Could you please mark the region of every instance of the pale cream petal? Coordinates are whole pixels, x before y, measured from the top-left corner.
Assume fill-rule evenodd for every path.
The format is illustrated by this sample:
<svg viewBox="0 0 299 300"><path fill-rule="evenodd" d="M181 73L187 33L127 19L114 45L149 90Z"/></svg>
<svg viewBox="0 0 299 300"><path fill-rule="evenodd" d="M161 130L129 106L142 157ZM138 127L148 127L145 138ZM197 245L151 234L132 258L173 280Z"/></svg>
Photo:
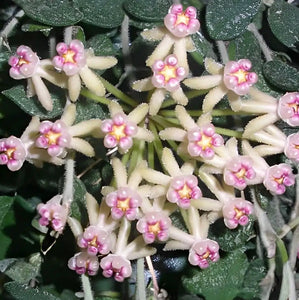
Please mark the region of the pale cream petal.
<svg viewBox="0 0 299 300"><path fill-rule="evenodd" d="M238 156L239 152L238 154L238 142L236 138L233 137L231 138L226 142L225 146L227 150L228 156L229 157L234 157Z"/></svg>
<svg viewBox="0 0 299 300"><path fill-rule="evenodd" d="M187 175L192 175L195 169L196 163L195 165L195 161L188 161L190 162L186 162L182 165L181 170L182 174Z"/></svg>
<svg viewBox="0 0 299 300"><path fill-rule="evenodd" d="M144 198L146 198L150 197L152 186L147 184L143 184L143 185L136 187L137 192Z"/></svg>
<svg viewBox="0 0 299 300"><path fill-rule="evenodd" d="M187 57L186 43L186 39L184 38L180 38L175 40L173 54L176 55L176 56L178 60L178 65L179 67L183 67L185 69L186 75L189 73L189 67Z"/></svg>
<svg viewBox="0 0 299 300"><path fill-rule="evenodd" d="M275 155L281 153L283 153L284 148L284 144L283 143L281 147L269 145L261 145L254 147L254 149L259 155L264 157L265 156Z"/></svg>
<svg viewBox="0 0 299 300"><path fill-rule="evenodd" d="M194 238L193 236L173 226L171 226L169 230L169 237L173 239L189 245L191 245L193 244L195 239Z"/></svg>
<svg viewBox="0 0 299 300"><path fill-rule="evenodd" d="M211 121L212 123L212 117L210 112L203 114L198 118L197 122L196 122L199 127L203 126L210 123Z"/></svg>
<svg viewBox="0 0 299 300"><path fill-rule="evenodd" d="M141 103L133 110L128 114L128 119L133 122L137 124L141 122L144 119L148 112L149 108L149 107L147 103Z"/></svg>
<svg viewBox="0 0 299 300"><path fill-rule="evenodd" d="M181 105L185 105L184 106L188 104L188 99L184 93L181 87L180 87L175 90L176 91L171 92L171 95L175 102Z"/></svg>
<svg viewBox="0 0 299 300"><path fill-rule="evenodd" d="M93 147L86 141L80 138L73 137L71 140L70 144L70 148L71 148L89 157L93 157L95 154Z"/></svg>
<svg viewBox="0 0 299 300"><path fill-rule="evenodd" d="M253 134L253 137L260 143L267 144L278 147L278 148L282 149L282 153L283 151L286 139L286 137L278 138L268 133L263 130L262 130Z"/></svg>
<svg viewBox="0 0 299 300"><path fill-rule="evenodd" d="M105 94L105 90L104 86L98 76L86 66L84 66L80 71L79 73L82 80L87 88L98 96L104 96Z"/></svg>
<svg viewBox="0 0 299 300"><path fill-rule="evenodd" d="M115 189L115 188L111 186L103 186L101 190L101 194L105 197L106 196L110 193L116 190Z"/></svg>
<svg viewBox="0 0 299 300"><path fill-rule="evenodd" d="M176 115L179 120L181 124L187 131L196 127L196 124L192 118L187 112L186 110L183 106L177 105L175 109Z"/></svg>
<svg viewBox="0 0 299 300"><path fill-rule="evenodd" d="M200 217L200 225L199 223L200 229L200 235L201 239L204 239L208 237L208 232L210 224L209 220L208 219L206 214L205 214Z"/></svg>
<svg viewBox="0 0 299 300"><path fill-rule="evenodd" d="M88 214L89 220L90 225L97 225L99 210L99 205L96 200L91 194L87 193L86 196L86 206Z"/></svg>
<svg viewBox="0 0 299 300"><path fill-rule="evenodd" d="M186 43L186 48L187 52L191 52L196 51L196 48L192 39L189 35L188 37L185 37Z"/></svg>
<svg viewBox="0 0 299 300"><path fill-rule="evenodd" d="M87 62L87 66L93 69L105 70L106 69L113 67L117 63L117 59L115 57L111 56L101 56L103 57L97 56L89 56L91 57L87 57L86 64Z"/></svg>
<svg viewBox="0 0 299 300"><path fill-rule="evenodd" d="M121 106L118 102L113 100L114 101L111 101L108 105L109 111L111 116L113 116L117 114L118 113L123 113L123 110Z"/></svg>
<svg viewBox="0 0 299 300"><path fill-rule="evenodd" d="M83 121L74 125L69 128L69 133L73 136L83 136L90 135L95 131L100 131L101 121L102 120L96 119L91 119L89 120Z"/></svg>
<svg viewBox="0 0 299 300"><path fill-rule="evenodd" d="M150 195L149 195L151 199L153 199L163 196L165 196L168 188L168 185L164 186L166 185L156 185L151 188Z"/></svg>
<svg viewBox="0 0 299 300"><path fill-rule="evenodd" d="M217 75L222 73L223 67L223 65L217 62L211 58L206 58L205 61L205 67L208 72L213 75Z"/></svg>
<svg viewBox="0 0 299 300"><path fill-rule="evenodd" d="M76 219L72 217L68 216L67 221L68 224L76 240L83 232L83 229L80 222Z"/></svg>
<svg viewBox="0 0 299 300"><path fill-rule="evenodd" d="M255 118L253 119L246 125L243 135L244 138L248 138L249 137L254 133L261 130L269 125L273 124L280 118L276 115L278 114L274 114L270 113L271 114L266 114Z"/></svg>
<svg viewBox="0 0 299 300"><path fill-rule="evenodd" d="M184 242L178 241L174 241L174 240L172 241L168 241L163 249L163 251L167 251L184 250L189 250L191 245L191 243L188 244Z"/></svg>
<svg viewBox="0 0 299 300"><path fill-rule="evenodd" d="M33 75L31 78L34 85L34 88L37 95L38 99L43 107L48 111L52 111L53 107L53 103L51 97L51 96L46 86L42 80L38 75Z"/></svg>
<svg viewBox="0 0 299 300"><path fill-rule="evenodd" d="M173 127L169 127L159 132L159 135L162 140L171 140L178 141L182 142L186 137L187 134L186 131L180 128Z"/></svg>
<svg viewBox="0 0 299 300"><path fill-rule="evenodd" d="M142 199L141 208L141 209L144 215L145 214L149 212L153 211L153 208L151 203L147 197L146 197Z"/></svg>
<svg viewBox="0 0 299 300"><path fill-rule="evenodd" d="M254 87L250 87L249 92L249 94L251 97L259 102L265 102L270 103L277 104L277 100L275 98L268 94L263 92L258 89Z"/></svg>
<svg viewBox="0 0 299 300"><path fill-rule="evenodd" d="M201 198L197 200L191 200L191 205L198 209L205 211L218 211L222 210L223 205L220 201L208 198Z"/></svg>
<svg viewBox="0 0 299 300"><path fill-rule="evenodd" d="M222 211L213 211L211 212L210 212L207 214L207 218L210 224L211 224L215 223L218 219L223 217Z"/></svg>
<svg viewBox="0 0 299 300"><path fill-rule="evenodd" d="M68 104L70 105L66 105L65 109L61 117L61 119L67 126L71 126L74 122L76 117L76 105L74 104Z"/></svg>
<svg viewBox="0 0 299 300"><path fill-rule="evenodd" d="M141 170L142 177L147 181L154 184L168 185L171 179L170 177L158 171L146 168Z"/></svg>
<svg viewBox="0 0 299 300"><path fill-rule="evenodd" d="M174 156L172 151L168 148L163 148L162 155L162 163L164 167L167 171L171 177L182 175L182 173L178 164Z"/></svg>
<svg viewBox="0 0 299 300"><path fill-rule="evenodd" d="M252 113L262 114L265 113L276 113L277 109L277 103L274 103L257 101L250 99L248 100L241 100L240 107L238 107L238 111L242 111Z"/></svg>
<svg viewBox="0 0 299 300"><path fill-rule="evenodd" d="M36 94L33 82L31 78L28 78L27 80L26 95L29 98L35 96Z"/></svg>
<svg viewBox="0 0 299 300"><path fill-rule="evenodd" d="M187 211L188 213L188 223L189 221L191 231L190 234L194 236L196 239L200 239L201 237L200 219L199 213L198 209L192 206L190 206Z"/></svg>
<svg viewBox="0 0 299 300"><path fill-rule="evenodd" d="M151 67L155 62L156 60L160 60L165 58L169 53L174 42L173 38L168 35L165 35L161 42L159 44L148 58L145 65Z"/></svg>
<svg viewBox="0 0 299 300"><path fill-rule="evenodd" d="M267 126L265 130L270 134L274 136L278 139L280 139L284 141L286 140L286 136L279 128L274 125L271 125Z"/></svg>
<svg viewBox="0 0 299 300"><path fill-rule="evenodd" d="M81 88L81 80L79 75L77 74L73 75L68 78L68 84L69 96L70 100L74 102L77 101L78 98L80 94Z"/></svg>
<svg viewBox="0 0 299 300"><path fill-rule="evenodd" d="M135 90L139 92L152 90L153 89L155 88L151 81L152 77L149 77L133 82L132 87Z"/></svg>
<svg viewBox="0 0 299 300"><path fill-rule="evenodd" d="M24 144L33 143L39 131L40 122L39 117L35 116L33 117L20 138Z"/></svg>
<svg viewBox="0 0 299 300"><path fill-rule="evenodd" d="M227 96L229 101L230 107L231 107L233 111L240 111L242 108L242 101L240 96L231 91L228 91Z"/></svg>
<svg viewBox="0 0 299 300"><path fill-rule="evenodd" d="M43 67L38 68L37 73L40 76L53 84L62 88L67 88L67 84L68 78L63 72L61 73L56 72L58 71L53 70L53 66L51 62L51 66Z"/></svg>
<svg viewBox="0 0 299 300"><path fill-rule="evenodd" d="M152 132L149 130L145 128L138 127L137 130L138 128L136 135L133 137L140 140L144 140L148 142L152 142L154 140L154 136Z"/></svg>
<svg viewBox="0 0 299 300"><path fill-rule="evenodd" d="M203 101L202 109L204 113L209 112L213 109L220 100L224 97L228 90L227 89L223 84L222 84L218 86L209 91L209 92L206 96Z"/></svg>
<svg viewBox="0 0 299 300"><path fill-rule="evenodd" d="M131 174L128 179L128 185L132 190L136 190L139 185L141 182L142 181L142 177L140 172L138 168L135 168Z"/></svg>
<svg viewBox="0 0 299 300"><path fill-rule="evenodd" d="M157 250L155 248L147 246L146 245L144 241L142 236L138 236L134 241L129 244L121 254L125 256L127 259L132 260L137 259L143 257L150 256L156 253Z"/></svg>
<svg viewBox="0 0 299 300"><path fill-rule="evenodd" d="M213 88L214 87L218 85L222 82L222 76L220 75L206 75L204 76L196 77L185 79L183 82L187 87L198 90L207 89Z"/></svg>
<svg viewBox="0 0 299 300"><path fill-rule="evenodd" d="M141 32L141 36L146 40L151 41L157 41L162 40L167 30L162 27L157 27L155 28L149 29L145 29L145 30Z"/></svg>
<svg viewBox="0 0 299 300"><path fill-rule="evenodd" d="M118 188L127 186L127 172L126 168L119 158L113 158L112 160L112 164L114 175L115 181L116 179L116 184Z"/></svg>
<svg viewBox="0 0 299 300"><path fill-rule="evenodd" d="M150 100L149 107L149 114L152 115L156 115L160 108L165 97L165 95L166 91L163 89L156 89L152 95Z"/></svg>

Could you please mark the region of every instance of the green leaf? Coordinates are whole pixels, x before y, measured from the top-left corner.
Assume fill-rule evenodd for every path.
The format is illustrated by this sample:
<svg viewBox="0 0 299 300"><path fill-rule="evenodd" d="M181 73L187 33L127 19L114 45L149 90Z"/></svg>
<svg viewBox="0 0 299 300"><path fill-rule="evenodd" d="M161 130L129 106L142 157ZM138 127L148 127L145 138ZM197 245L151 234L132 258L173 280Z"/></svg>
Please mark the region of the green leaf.
<svg viewBox="0 0 299 300"><path fill-rule="evenodd" d="M269 10L268 15L268 20L271 30L278 40L286 46L298 52L299 40L299 28L298 24L299 14L299 8L294 5L289 4L284 1L280 0L276 0L273 4Z"/></svg>
<svg viewBox="0 0 299 300"><path fill-rule="evenodd" d="M222 220L217 221L211 228L209 234L209 238L217 241L221 249L225 251L233 251L233 250L246 247L246 243L250 236L254 235L254 228L253 230L254 223L252 220L245 226L239 226L235 229L232 230L225 227Z"/></svg>
<svg viewBox="0 0 299 300"><path fill-rule="evenodd" d="M112 42L108 36L104 34L97 34L87 41L87 48L92 48L96 56L115 56L117 53L117 51L114 46Z"/></svg>
<svg viewBox="0 0 299 300"><path fill-rule="evenodd" d="M74 0L74 2L83 14L84 16L82 22L104 28L113 28L121 25L122 21L124 17L124 13L122 9L122 1L120 0L114 1L116 0Z"/></svg>
<svg viewBox="0 0 299 300"><path fill-rule="evenodd" d="M219 0L210 0L207 6L207 11L206 15L207 27L209 33L211 37L217 40L229 40L243 33L251 22L253 18L258 11L261 1L259 0L225 0L227 1Z"/></svg>
<svg viewBox="0 0 299 300"><path fill-rule="evenodd" d="M45 36L49 36L50 32L53 28L53 27L37 24L24 24L21 26L21 30L25 32L42 32Z"/></svg>
<svg viewBox="0 0 299 300"><path fill-rule="evenodd" d="M4 259L0 261L0 272L3 272L1 273L5 272L6 269L17 261L19 259L13 258L7 258L9 259Z"/></svg>
<svg viewBox="0 0 299 300"><path fill-rule="evenodd" d="M15 281L19 283L28 283L30 280L35 278L39 273L40 268L42 261L42 259L40 253L34 253L36 254L32 255L29 262L26 262L24 259L20 259L8 268L5 272L5 274Z"/></svg>
<svg viewBox="0 0 299 300"><path fill-rule="evenodd" d="M27 16L34 20L47 25L54 26L65 26L72 25L80 21L83 17L83 15L77 7L73 3L73 1L65 0L50 0L52 1L44 0L15 0L14 2L23 8Z"/></svg>
<svg viewBox="0 0 299 300"><path fill-rule="evenodd" d="M210 265L207 269L192 268L187 275L182 277L182 282L187 291L194 294L200 294L205 297L206 300L219 300L221 294L221 300L231 300L235 298L242 288L244 277L249 264L246 255L239 250L229 253L226 257L221 257L219 261Z"/></svg>
<svg viewBox="0 0 299 300"><path fill-rule="evenodd" d="M251 300L257 298L258 300L260 295L261 289L260 282L266 275L266 269L262 260L260 259L256 259L252 261L251 261L249 266L244 277L244 280L242 290L238 295L240 297L245 300L246 299Z"/></svg>
<svg viewBox="0 0 299 300"><path fill-rule="evenodd" d="M169 8L172 4L172 0L127 0L124 2L124 6L128 13L137 18L143 21L154 22L162 21L167 13Z"/></svg>
<svg viewBox="0 0 299 300"><path fill-rule="evenodd" d="M288 65L288 64L278 60L273 60L275 61L270 61L264 64L263 68L263 72L265 76L266 79L272 84L282 90L285 91L291 92L292 91L297 91L299 88L299 73L297 69Z"/></svg>
<svg viewBox="0 0 299 300"><path fill-rule="evenodd" d="M4 219L11 207L14 201L14 197L4 196L0 196L0 227L1 229L2 225Z"/></svg>
<svg viewBox="0 0 299 300"><path fill-rule="evenodd" d="M23 85L18 85L8 90L2 91L2 93L20 107L23 111L32 116L38 116L42 119L51 119L56 117L62 114L64 107L64 93L61 89L59 92L51 94L53 102L53 109L51 112L47 112L41 105L38 100L36 96L29 98L27 97Z"/></svg>
<svg viewBox="0 0 299 300"><path fill-rule="evenodd" d="M71 204L71 216L84 223L87 219L86 202L85 196L86 194L86 189L83 183L80 179L76 178L74 180L74 193L73 200Z"/></svg>
<svg viewBox="0 0 299 300"><path fill-rule="evenodd" d="M58 298L53 295L49 293L44 291L40 291L40 290L36 288L36 289L30 287L26 284L21 284L17 282L9 282L4 285L5 290L16 300L59 300L59 298Z"/></svg>

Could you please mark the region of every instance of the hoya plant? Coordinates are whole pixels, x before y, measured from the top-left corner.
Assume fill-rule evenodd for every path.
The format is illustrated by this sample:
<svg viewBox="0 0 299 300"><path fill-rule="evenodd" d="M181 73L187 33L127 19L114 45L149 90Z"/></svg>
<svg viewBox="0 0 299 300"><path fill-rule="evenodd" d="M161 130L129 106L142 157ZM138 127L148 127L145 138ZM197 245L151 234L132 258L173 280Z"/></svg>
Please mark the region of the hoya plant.
<svg viewBox="0 0 299 300"><path fill-rule="evenodd" d="M299 14L298 1L268 0L6 0L0 2L0 87L0 298L25 300L184 299L227 300L239 299L298 299L299 211L298 169L299 157L299 75L298 68Z"/></svg>

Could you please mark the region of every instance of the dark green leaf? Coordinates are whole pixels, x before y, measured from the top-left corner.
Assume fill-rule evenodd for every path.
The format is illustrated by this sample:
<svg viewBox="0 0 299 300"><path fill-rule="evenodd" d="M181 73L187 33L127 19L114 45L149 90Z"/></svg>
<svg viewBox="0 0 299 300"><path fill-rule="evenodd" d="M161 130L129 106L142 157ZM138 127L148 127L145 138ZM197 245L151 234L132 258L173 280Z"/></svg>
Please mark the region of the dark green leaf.
<svg viewBox="0 0 299 300"><path fill-rule="evenodd" d="M4 219L11 207L14 201L14 197L4 196L0 196L0 227L1 229L2 225Z"/></svg>
<svg viewBox="0 0 299 300"><path fill-rule="evenodd" d="M233 251L233 250L241 248L246 247L246 243L250 236L252 236L254 232L253 227L254 223L255 222L251 221L245 226L239 226L235 229L232 230L225 227L222 220L219 220L212 228L211 226L209 237L212 239L217 241L221 249L225 251Z"/></svg>
<svg viewBox="0 0 299 300"><path fill-rule="evenodd" d="M97 34L87 41L87 47L93 49L95 55L98 56L114 56L117 54L117 50L114 48L113 44L107 35L103 34Z"/></svg>
<svg viewBox="0 0 299 300"><path fill-rule="evenodd" d="M0 239L1 243L0 252L0 259L3 259L7 257L6 255L8 250L10 247L13 241L13 237L9 236L6 230L8 228L16 225L15 215L13 209L9 210L4 219L2 225L3 230L0 230Z"/></svg>
<svg viewBox="0 0 299 300"><path fill-rule="evenodd" d="M83 183L80 179L76 178L75 177L74 184L74 193L73 200L71 204L71 216L82 222L86 221L86 214L87 216L86 207L86 201L85 197L86 193L86 189Z"/></svg>
<svg viewBox="0 0 299 300"><path fill-rule="evenodd" d="M211 37L217 40L230 40L244 32L258 11L261 1L259 0L225 0L227 1L219 0L210 0L207 6L207 12L206 16L207 26L208 31Z"/></svg>
<svg viewBox="0 0 299 300"><path fill-rule="evenodd" d="M188 292L195 294L200 294L204 296L206 300L219 300L221 294L221 300L233 300L241 290L245 274L249 264L246 255L239 250L229 253L226 257L221 257L219 261L211 265L206 269L201 270L198 268L193 268L189 271L187 276L183 276L182 281L184 286Z"/></svg>
<svg viewBox="0 0 299 300"><path fill-rule="evenodd" d="M256 259L249 263L250 264L248 268L244 277L244 280L242 289L238 296L245 300L246 298L246 300L259 299L260 294L261 290L260 282L266 275L266 269L261 259Z"/></svg>
<svg viewBox="0 0 299 300"><path fill-rule="evenodd" d="M291 91L297 91L299 88L299 73L297 69L288 65L288 64L278 60L273 60L275 61L270 61L264 64L263 68L263 72L267 80L272 84L282 90L290 92Z"/></svg>
<svg viewBox="0 0 299 300"><path fill-rule="evenodd" d="M299 28L298 24L299 14L299 8L294 5L289 4L282 0L276 0L273 4L269 10L268 19L269 24L272 31L278 40L288 47L294 50L298 51L299 41Z"/></svg>
<svg viewBox="0 0 299 300"><path fill-rule="evenodd" d="M85 46L86 41L85 40L85 34L83 28L80 26L72 26L72 33L73 39L75 39L80 40Z"/></svg>
<svg viewBox="0 0 299 300"><path fill-rule="evenodd" d="M0 70L3 70L4 68L8 68L8 60L9 58L12 54L8 51L2 51L4 50L0 51Z"/></svg>
<svg viewBox="0 0 299 300"><path fill-rule="evenodd" d="M16 104L25 112L32 116L38 116L42 119L51 119L56 117L62 114L64 107L64 99L65 97L62 90L56 93L58 94L51 94L53 102L53 109L51 112L47 112L41 105L38 100L36 96L29 98L27 97L23 85L19 85L7 90L3 91L2 93Z"/></svg>
<svg viewBox="0 0 299 300"><path fill-rule="evenodd" d="M137 18L143 21L154 22L162 21L165 16L168 12L169 8L172 4L172 0L127 0L124 2L124 6L128 13Z"/></svg>
<svg viewBox="0 0 299 300"><path fill-rule="evenodd" d="M4 285L5 290L7 290L10 295L16 300L59 300L59 298L58 298L53 295L49 293L44 291L40 291L39 289L30 288L28 285L15 282L9 282Z"/></svg>
<svg viewBox="0 0 299 300"><path fill-rule="evenodd" d="M17 261L19 259L14 258L10 258L8 259L4 259L0 261L0 272L3 272L1 273L5 272L6 269Z"/></svg>
<svg viewBox="0 0 299 300"><path fill-rule="evenodd" d="M41 266L42 260L40 253L35 253L35 254L31 256L31 257L28 263L22 259L20 259L8 268L5 272L5 274L15 281L19 283L27 283L32 279L33 279L39 274L40 266Z"/></svg>
<svg viewBox="0 0 299 300"><path fill-rule="evenodd" d="M25 12L27 16L41 23L52 26L65 26L72 25L78 22L82 19L83 15L78 8L74 5L72 1L64 0L15 0L14 2L21 6Z"/></svg>
<svg viewBox="0 0 299 300"><path fill-rule="evenodd" d="M34 32L38 31L42 32L45 36L48 36L53 27L41 25L39 24L23 24L21 28L23 32Z"/></svg>
<svg viewBox="0 0 299 300"><path fill-rule="evenodd" d="M124 17L124 13L122 9L122 1L118 0L117 1L113 0L74 0L74 1L84 16L82 21L86 23L90 24L104 28L113 28L121 25L122 21Z"/></svg>

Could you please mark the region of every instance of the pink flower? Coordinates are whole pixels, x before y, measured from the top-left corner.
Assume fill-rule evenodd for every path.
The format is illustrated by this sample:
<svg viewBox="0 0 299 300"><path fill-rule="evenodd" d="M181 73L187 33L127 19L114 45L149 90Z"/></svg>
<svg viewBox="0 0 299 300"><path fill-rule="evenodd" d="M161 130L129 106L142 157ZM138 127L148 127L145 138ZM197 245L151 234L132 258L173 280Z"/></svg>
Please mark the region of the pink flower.
<svg viewBox="0 0 299 300"><path fill-rule="evenodd" d="M61 195L56 195L58 196L55 196L46 203L44 204L40 204L37 206L37 210L41 217L39 220L39 224L42 226L47 226L51 227L56 231L60 233L62 232L66 223L67 216L68 214L68 210L66 206L60 204L62 197Z"/></svg>
<svg viewBox="0 0 299 300"><path fill-rule="evenodd" d="M180 175L182 176L177 176L172 179L170 183L170 186L167 192L166 197L170 202L175 203L182 208L187 209L190 205L190 201L193 199L198 200L201 196L202 198L202 193L200 189L197 185L198 185L198 181L196 177L193 175Z"/></svg>
<svg viewBox="0 0 299 300"><path fill-rule="evenodd" d="M115 280L119 282L123 282L125 278L130 277L131 273L132 275L132 270L131 266L130 261L120 255L110 254L109 255L105 257L101 260L100 265L103 270L103 276L109 278L113 276L114 276Z"/></svg>
<svg viewBox="0 0 299 300"><path fill-rule="evenodd" d="M225 65L224 70L224 76L223 80L226 87L234 92L238 95L244 95L248 93L251 86L257 82L258 78L257 74L253 72L248 72L251 68L251 62L247 59L242 59L238 61L230 61Z"/></svg>
<svg viewBox="0 0 299 300"><path fill-rule="evenodd" d="M264 180L263 184L271 193L280 195L284 193L286 189L286 186L290 186L294 184L295 182L295 176L292 172L292 169L290 165L284 163L280 163L282 164L272 166L267 169Z"/></svg>
<svg viewBox="0 0 299 300"><path fill-rule="evenodd" d="M36 146L40 148L47 149L48 154L53 157L56 156L60 156L63 152L65 148L70 146L71 136L68 132L68 128L63 121L58 120L54 123L47 121L43 121L40 125L39 131L41 135L37 138L36 142Z"/></svg>
<svg viewBox="0 0 299 300"><path fill-rule="evenodd" d="M213 148L223 145L224 141L221 135L215 133L215 128L211 123L201 127L196 127L192 129L187 131L188 144L187 148L189 154L193 157L197 157L199 156L204 158L209 159L213 158L215 154Z"/></svg>
<svg viewBox="0 0 299 300"><path fill-rule="evenodd" d="M25 160L27 153L27 152L24 145L20 139L13 136L11 136L7 138L0 139L0 165L7 165L8 169L11 171L15 171L19 170L22 166Z"/></svg>
<svg viewBox="0 0 299 300"><path fill-rule="evenodd" d="M148 244L153 243L156 239L160 241L164 242L168 239L169 235L168 231L171 224L171 222L170 218L161 212L150 212L146 214L145 215L145 216L138 221L136 226L138 231L143 234L144 241Z"/></svg>
<svg viewBox="0 0 299 300"><path fill-rule="evenodd" d="M138 193L132 190L128 187L120 187L115 191L110 193L106 196L105 200L108 206L111 207L111 214L114 219L119 219L125 216L128 220L132 220L136 219L138 210L138 208L141 204L141 198Z"/></svg>
<svg viewBox="0 0 299 300"><path fill-rule="evenodd" d="M253 207L252 203L241 198L236 198L231 200L230 200L224 205L222 209L224 220L225 225L229 228L232 229L236 228L239 224L242 226L244 226L248 224L249 220L248 216L253 213Z"/></svg>
<svg viewBox="0 0 299 300"><path fill-rule="evenodd" d="M224 176L224 180L226 184L233 186L238 189L241 190L245 189L249 181L255 178L256 174L252 166L252 161L249 157L245 156L240 156L233 159L226 164L223 175Z"/></svg>
<svg viewBox="0 0 299 300"><path fill-rule="evenodd" d="M106 134L104 139L104 143L105 147L109 148L113 148L117 146L125 152L132 147L133 141L132 137L137 133L137 125L133 122L129 120L125 114L120 112L114 115L112 119L107 119L102 122L101 129Z"/></svg>
<svg viewBox="0 0 299 300"><path fill-rule="evenodd" d="M177 57L174 55L168 55L164 61L164 63L162 60L158 60L153 64L152 69L154 73L152 77L152 83L155 87L160 88L165 88L166 90L171 92L177 89L180 85L180 81L184 79L186 75L185 69L183 67L179 67L177 66L178 62Z"/></svg>
<svg viewBox="0 0 299 300"><path fill-rule="evenodd" d="M279 99L278 108L278 114L280 117L282 119L290 125L293 126L299 126L299 92L294 92L292 93L287 93Z"/></svg>
<svg viewBox="0 0 299 300"><path fill-rule="evenodd" d="M98 228L95 226L90 226L85 229L85 230L83 234L79 236L77 242L79 247L87 249L87 253L92 256L97 255L98 253L103 255L108 254L111 248L110 233L102 229Z"/></svg>
<svg viewBox="0 0 299 300"><path fill-rule="evenodd" d="M284 150L285 155L290 159L298 163L299 163L299 133L295 133L288 136L286 142Z"/></svg>
<svg viewBox="0 0 299 300"><path fill-rule="evenodd" d="M208 239L203 239L205 240L200 240L195 242L192 246L189 252L189 256L188 259L191 265L198 266L202 269L209 267L209 263L218 261L220 257L219 254L219 247L218 243L212 240Z"/></svg>
<svg viewBox="0 0 299 300"><path fill-rule="evenodd" d="M77 274L81 275L86 273L86 271L88 275L93 276L97 274L99 268L99 264L98 259L96 256L91 256L84 252L81 252L76 254L75 253L74 257L70 258L68 262L68 266L71 270L75 270Z"/></svg>
<svg viewBox="0 0 299 300"><path fill-rule="evenodd" d="M56 49L59 55L54 57L52 62L55 68L60 71L64 71L66 75L71 76L76 74L79 73L80 69L84 67L86 64L86 60L84 46L82 42L78 40L72 40L69 46L66 44L62 42L58 44L57 43Z"/></svg>
<svg viewBox="0 0 299 300"><path fill-rule="evenodd" d="M11 67L9 71L10 76L14 79L23 79L32 77L34 74L40 61L37 55L32 50L32 49L27 46L23 45L19 46L16 52L17 56L11 56L8 62Z"/></svg>
<svg viewBox="0 0 299 300"><path fill-rule="evenodd" d="M169 13L165 16L164 21L164 23L166 27L174 36L182 38L188 35L196 33L199 29L200 28L200 24L198 20L196 18L196 11L195 7L190 6L186 8L185 13L181 4L175 4L177 5L172 5L169 10Z"/></svg>

